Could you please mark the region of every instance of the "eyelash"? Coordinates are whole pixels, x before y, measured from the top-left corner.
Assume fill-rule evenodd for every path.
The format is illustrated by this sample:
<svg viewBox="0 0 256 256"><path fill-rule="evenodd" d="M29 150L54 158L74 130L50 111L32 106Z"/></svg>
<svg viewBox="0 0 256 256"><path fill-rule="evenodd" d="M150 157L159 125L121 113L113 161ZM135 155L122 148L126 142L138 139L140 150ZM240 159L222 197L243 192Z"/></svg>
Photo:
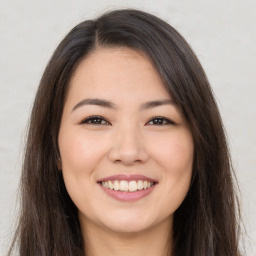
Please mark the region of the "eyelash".
<svg viewBox="0 0 256 256"><path fill-rule="evenodd" d="M101 116L91 116L81 121L80 125L81 124L99 125L111 125L111 123ZM159 126L170 125L174 125L175 123L171 120L160 116L156 116L156 117L151 118L146 124ZM151 123L152 122L154 123Z"/></svg>
<svg viewBox="0 0 256 256"><path fill-rule="evenodd" d="M81 120L81 124L85 124L98 125L110 125L110 124L106 119L101 116L91 116L87 118L82 121ZM102 123L103 122L105 123Z"/></svg>
<svg viewBox="0 0 256 256"><path fill-rule="evenodd" d="M174 125L175 123L171 120L164 117L158 116L151 118L147 123L148 125L148 123L156 121L156 123L151 124L153 125L161 126L166 125ZM159 122L160 120L160 124Z"/></svg>

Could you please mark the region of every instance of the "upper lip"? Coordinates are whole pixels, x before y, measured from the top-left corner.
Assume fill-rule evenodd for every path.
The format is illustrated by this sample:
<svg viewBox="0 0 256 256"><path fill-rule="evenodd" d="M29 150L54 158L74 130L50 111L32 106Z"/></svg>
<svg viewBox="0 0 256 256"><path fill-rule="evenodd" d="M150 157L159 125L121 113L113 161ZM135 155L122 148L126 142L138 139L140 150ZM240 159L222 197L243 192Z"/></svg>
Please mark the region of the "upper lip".
<svg viewBox="0 0 256 256"><path fill-rule="evenodd" d="M141 181L157 182L157 180L153 179L143 175L135 174L116 174L118 175L114 175L102 178L96 181L99 182L107 181L112 180L110 181L119 180L134 181L143 180Z"/></svg>

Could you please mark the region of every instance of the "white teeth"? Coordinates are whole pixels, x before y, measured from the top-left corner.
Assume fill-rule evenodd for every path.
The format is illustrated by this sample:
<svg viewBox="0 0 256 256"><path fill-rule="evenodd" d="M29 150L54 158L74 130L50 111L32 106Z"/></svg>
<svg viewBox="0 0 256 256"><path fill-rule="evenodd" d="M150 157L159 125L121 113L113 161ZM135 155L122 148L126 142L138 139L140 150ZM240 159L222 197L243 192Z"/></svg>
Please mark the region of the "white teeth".
<svg viewBox="0 0 256 256"><path fill-rule="evenodd" d="M152 182L139 180L137 181L134 180L129 182L125 180L118 181L118 180L113 181L109 180L110 181L104 181L102 182L102 186L109 189L117 191L130 192L134 192L138 190L141 190L150 188L154 183Z"/></svg>
<svg viewBox="0 0 256 256"><path fill-rule="evenodd" d="M137 182L135 181L130 181L129 184L129 192L132 192L137 191Z"/></svg>
<svg viewBox="0 0 256 256"><path fill-rule="evenodd" d="M116 179L114 182L114 190L119 190L119 183Z"/></svg>
<svg viewBox="0 0 256 256"><path fill-rule="evenodd" d="M109 182L105 181L103 183L102 181L102 186L108 188L109 188L108 183Z"/></svg>
<svg viewBox="0 0 256 256"><path fill-rule="evenodd" d="M141 180L139 180L137 184L137 186L138 190L142 190L143 188L143 181Z"/></svg>
<svg viewBox="0 0 256 256"><path fill-rule="evenodd" d="M110 189L114 189L114 186L112 182L110 181L108 181L108 185Z"/></svg>
<svg viewBox="0 0 256 256"><path fill-rule="evenodd" d="M129 185L127 181L123 180L121 180L119 184L119 187L121 191L123 191L127 192L129 189Z"/></svg>

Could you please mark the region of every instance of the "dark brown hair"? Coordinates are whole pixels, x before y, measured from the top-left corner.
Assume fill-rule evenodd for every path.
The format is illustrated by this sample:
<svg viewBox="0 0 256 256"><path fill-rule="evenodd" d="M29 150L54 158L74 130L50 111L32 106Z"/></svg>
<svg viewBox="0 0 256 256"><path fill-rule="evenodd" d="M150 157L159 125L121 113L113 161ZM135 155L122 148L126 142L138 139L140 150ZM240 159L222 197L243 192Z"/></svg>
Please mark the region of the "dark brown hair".
<svg viewBox="0 0 256 256"><path fill-rule="evenodd" d="M182 36L171 26L153 15L137 10L117 10L105 14L95 20L87 20L73 28L58 46L46 68L40 83L32 111L23 168L21 186L21 212L18 229L9 256L16 244L20 256L73 256L84 255L84 245L77 214L77 209L71 200L65 188L61 172L57 169L58 147L57 138L66 94L71 76L79 63L90 52L98 47L117 47L124 46L144 52L150 59L158 72L170 94L185 116L192 132L195 148L193 175L190 189L185 199L174 215L173 237L174 241L173 256L240 256L238 247L239 231L239 212L234 190L233 177L228 148L220 115L204 71L192 50Z"/></svg>

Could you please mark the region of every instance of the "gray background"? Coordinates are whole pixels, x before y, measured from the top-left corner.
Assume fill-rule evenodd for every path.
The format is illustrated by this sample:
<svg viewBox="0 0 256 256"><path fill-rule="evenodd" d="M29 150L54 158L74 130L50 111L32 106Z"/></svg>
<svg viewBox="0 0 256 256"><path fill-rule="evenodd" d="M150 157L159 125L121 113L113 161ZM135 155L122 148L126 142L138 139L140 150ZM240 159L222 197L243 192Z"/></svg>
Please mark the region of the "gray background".
<svg viewBox="0 0 256 256"><path fill-rule="evenodd" d="M29 113L39 81L46 64L57 45L67 32L80 21L89 18L93 18L105 11L121 7L133 7L152 12L172 24L187 40L195 51L205 69L216 96L224 121L228 135L235 169L237 174L241 192L243 218L248 234L245 238L246 246L248 250L247 255L252 256L256 254L256 222L255 218L256 214L256 137L255 133L256 117L255 101L256 97L256 64L256 0L217 0L213 1L201 0L157 0L132 0L128 1L102 0L87 1L83 0L47 0L43 1L29 0L24 1L14 0L5 1L0 0L0 255L4 255L12 233L17 213L17 190L19 179L22 155Z"/></svg>

